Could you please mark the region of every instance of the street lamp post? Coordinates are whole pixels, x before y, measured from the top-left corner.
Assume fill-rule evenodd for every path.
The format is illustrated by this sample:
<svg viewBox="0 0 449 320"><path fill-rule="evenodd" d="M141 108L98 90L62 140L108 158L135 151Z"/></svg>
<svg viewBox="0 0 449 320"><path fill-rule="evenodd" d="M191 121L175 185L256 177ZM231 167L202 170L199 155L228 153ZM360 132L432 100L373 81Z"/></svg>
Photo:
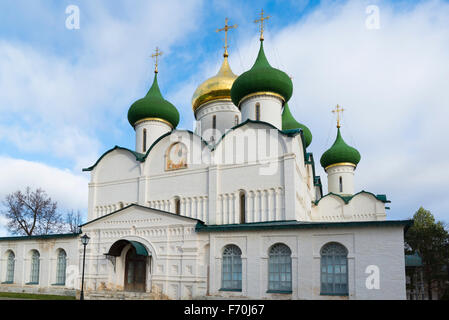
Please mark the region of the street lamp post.
<svg viewBox="0 0 449 320"><path fill-rule="evenodd" d="M84 275L85 263L85 259L86 247L90 239L87 235L88 234L86 234L81 237L81 243L82 243L84 247L83 258L82 279L80 296L80 300L84 300Z"/></svg>

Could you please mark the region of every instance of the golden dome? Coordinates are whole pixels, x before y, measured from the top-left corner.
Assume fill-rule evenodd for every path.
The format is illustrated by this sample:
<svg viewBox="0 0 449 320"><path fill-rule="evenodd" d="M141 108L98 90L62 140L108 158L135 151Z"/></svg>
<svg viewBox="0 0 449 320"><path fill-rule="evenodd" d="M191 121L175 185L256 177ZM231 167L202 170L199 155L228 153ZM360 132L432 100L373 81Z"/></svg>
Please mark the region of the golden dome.
<svg viewBox="0 0 449 320"><path fill-rule="evenodd" d="M231 100L230 93L232 85L234 81L237 77L232 71L229 65L227 56L225 53L223 63L218 73L214 77L210 78L205 81L198 87L193 95L192 100L193 111L196 112L199 106L207 102L215 100L220 100L222 99Z"/></svg>

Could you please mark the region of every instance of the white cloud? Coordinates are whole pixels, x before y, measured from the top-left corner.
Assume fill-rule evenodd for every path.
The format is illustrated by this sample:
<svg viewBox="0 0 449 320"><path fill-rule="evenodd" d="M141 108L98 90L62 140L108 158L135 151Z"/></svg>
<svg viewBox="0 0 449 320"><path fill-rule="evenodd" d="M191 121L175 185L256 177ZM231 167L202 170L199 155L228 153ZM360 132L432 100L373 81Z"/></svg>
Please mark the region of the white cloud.
<svg viewBox="0 0 449 320"><path fill-rule="evenodd" d="M144 1L122 4L120 17L116 15L118 9L114 8L107 2L96 2L83 2L80 6L81 14L81 28L76 31L67 31L67 36L77 40L73 48L64 48L68 51L72 49L72 53L58 54L25 43L0 40L0 111L4 116L0 121L0 143L8 142L21 151L72 161L75 171L90 164L110 145L103 146L105 136L123 134L114 126L120 119L124 119L132 102L145 94L150 84L153 64L149 57L152 51L159 45L168 54L172 45L179 45L185 33L195 28L195 17L200 14L201 1L192 1L186 2L176 1L152 2Z"/></svg>
<svg viewBox="0 0 449 320"><path fill-rule="evenodd" d="M449 155L446 138L448 133L446 122L449 117L449 92L447 88L447 78L449 74L449 23L446 18L449 14L449 4L438 1L426 2L405 10L398 10L385 2L379 3L381 27L378 31L365 29L365 5L357 1L351 1L344 5L328 5L319 7L305 20L286 28L266 42L267 54L272 56L270 61L275 62L273 51L274 47L281 59L283 68L293 76L294 88L294 97L289 104L298 121L305 123L312 131L314 138L311 148L317 160L334 141L336 133L334 121L329 138L329 120L332 116L330 111L338 103L348 110L344 113L342 133L347 143L358 148L362 156L355 178L357 187L376 193L386 193L392 200L390 217L410 217L421 204L441 218L449 219L447 202L442 191L448 188L449 172L446 168ZM324 183L326 175L316 162ZM408 210L412 212L397 212L394 207Z"/></svg>
<svg viewBox="0 0 449 320"><path fill-rule="evenodd" d="M0 188L0 201L3 202L7 194L10 194L18 190L25 190L26 186L30 186L32 189L41 188L46 191L47 195L51 197L53 201L57 201L59 209L64 213L70 210L86 212L87 208L88 182L87 175L77 175L69 170L63 170L40 163L0 156L0 175L1 179ZM5 224L6 220L0 215L0 236L6 234Z"/></svg>

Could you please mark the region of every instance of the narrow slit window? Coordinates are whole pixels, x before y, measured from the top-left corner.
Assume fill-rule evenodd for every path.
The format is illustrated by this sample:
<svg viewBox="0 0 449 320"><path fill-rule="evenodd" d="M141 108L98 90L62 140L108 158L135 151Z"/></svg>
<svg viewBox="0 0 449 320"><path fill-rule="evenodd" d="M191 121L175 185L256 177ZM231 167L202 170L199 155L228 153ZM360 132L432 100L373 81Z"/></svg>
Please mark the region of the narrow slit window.
<svg viewBox="0 0 449 320"><path fill-rule="evenodd" d="M242 192L240 192L240 223L245 223L246 209L246 201L245 194L242 190Z"/></svg>
<svg viewBox="0 0 449 320"><path fill-rule="evenodd" d="M179 215L180 213L180 200L181 199L177 198L175 200L175 213Z"/></svg>
<svg viewBox="0 0 449 320"><path fill-rule="evenodd" d="M255 110L255 117L257 121L260 121L260 103L256 103Z"/></svg>
<svg viewBox="0 0 449 320"><path fill-rule="evenodd" d="M341 175L339 178L339 191L342 192L343 192L343 183Z"/></svg>
<svg viewBox="0 0 449 320"><path fill-rule="evenodd" d="M147 152L146 151L147 143L147 130L145 129L143 129L143 144L142 149L143 147L143 153Z"/></svg>
<svg viewBox="0 0 449 320"><path fill-rule="evenodd" d="M213 115L212 122L212 128L215 129L216 129L216 115Z"/></svg>

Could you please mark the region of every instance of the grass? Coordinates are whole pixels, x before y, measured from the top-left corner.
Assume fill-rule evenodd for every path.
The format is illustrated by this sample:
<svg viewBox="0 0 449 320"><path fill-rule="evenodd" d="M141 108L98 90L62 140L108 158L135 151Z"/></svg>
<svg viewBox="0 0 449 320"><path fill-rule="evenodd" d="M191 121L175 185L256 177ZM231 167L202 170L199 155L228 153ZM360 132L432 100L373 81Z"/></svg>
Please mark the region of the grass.
<svg viewBox="0 0 449 320"><path fill-rule="evenodd" d="M56 295L38 294L22 293L4 292L0 292L0 298L2 297L20 299L24 299L45 300L76 300L76 296L66 296Z"/></svg>

